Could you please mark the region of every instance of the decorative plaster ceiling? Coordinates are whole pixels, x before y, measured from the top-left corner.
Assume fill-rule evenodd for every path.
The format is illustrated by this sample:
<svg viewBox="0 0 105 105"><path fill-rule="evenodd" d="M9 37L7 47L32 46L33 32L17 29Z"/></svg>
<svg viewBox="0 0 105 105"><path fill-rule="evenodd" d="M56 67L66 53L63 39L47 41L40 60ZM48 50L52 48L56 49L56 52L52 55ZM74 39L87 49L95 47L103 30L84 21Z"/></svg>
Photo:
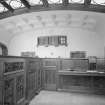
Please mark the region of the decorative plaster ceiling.
<svg viewBox="0 0 105 105"><path fill-rule="evenodd" d="M14 16L8 18L2 19L0 21L0 39L1 41L5 41L7 43L16 35L25 34L23 33L32 32L38 31L43 32L43 30L47 32L51 30L57 29L57 27L59 31L66 28L67 30L69 29L71 30L72 28L76 30L80 29L82 32L82 30L85 31L95 32L100 35L104 35L105 31L105 14L101 13L90 12L84 11L62 10L58 10L54 11L50 11L36 12L30 13ZM54 32L52 31L48 33L54 34Z"/></svg>
<svg viewBox="0 0 105 105"><path fill-rule="evenodd" d="M30 6L41 5L42 6L44 1L44 3L47 2L49 3L47 4L62 4L63 2L63 0L46 0L48 1L44 0L45 1L41 0L25 0L24 2L28 1L27 2ZM3 2L7 3L7 5L8 5L15 10L15 9L24 8L26 5L21 1L23 0L6 0L2 1ZM105 5L105 0L91 0L90 3L91 4L93 4L98 5L96 4L101 5ZM73 3L84 4L85 0L68 0L64 2L72 3L71 4ZM1 2L0 3L0 13L7 11L10 11L8 9L10 8L7 8L4 4L3 6ZM88 0L87 2L89 2Z"/></svg>
<svg viewBox="0 0 105 105"><path fill-rule="evenodd" d="M13 34L17 34L25 32L30 30L30 31L39 29L54 28L60 27L67 28L79 28L85 30L83 29L90 31L96 31L97 20L98 22L97 18L94 17L94 15L92 15L87 12L88 13L82 12L78 12L82 15L78 15L78 13L72 12L65 12L59 11L53 12L55 11L51 12L52 11L48 12L33 13L22 15L10 17L11 18L4 19L0 21L0 26L7 31L12 33Z"/></svg>

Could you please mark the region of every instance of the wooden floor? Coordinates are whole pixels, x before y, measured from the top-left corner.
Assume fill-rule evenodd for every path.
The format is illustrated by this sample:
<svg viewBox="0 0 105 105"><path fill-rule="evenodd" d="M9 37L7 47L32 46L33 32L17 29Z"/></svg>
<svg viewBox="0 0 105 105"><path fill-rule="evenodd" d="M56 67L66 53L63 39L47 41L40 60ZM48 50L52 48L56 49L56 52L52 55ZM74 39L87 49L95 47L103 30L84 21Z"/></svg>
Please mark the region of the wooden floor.
<svg viewBox="0 0 105 105"><path fill-rule="evenodd" d="M29 105L105 105L105 96L93 95L88 94L72 93L61 92L49 91L42 91L38 94L40 95L35 96L32 101L31 101Z"/></svg>

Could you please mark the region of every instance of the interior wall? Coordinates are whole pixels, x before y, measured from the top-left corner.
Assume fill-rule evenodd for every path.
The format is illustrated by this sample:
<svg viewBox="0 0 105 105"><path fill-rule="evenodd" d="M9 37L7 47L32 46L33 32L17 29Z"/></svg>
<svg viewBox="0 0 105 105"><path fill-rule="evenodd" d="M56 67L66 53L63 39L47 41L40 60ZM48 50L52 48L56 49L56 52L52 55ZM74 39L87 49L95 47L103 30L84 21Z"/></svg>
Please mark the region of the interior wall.
<svg viewBox="0 0 105 105"><path fill-rule="evenodd" d="M98 33L99 35L103 36L104 41L103 45L104 43L104 59L105 57L105 19L104 21L105 17L104 15L100 21L100 24L102 25L98 25L98 30L99 28ZM103 20L103 18L104 18L104 19Z"/></svg>
<svg viewBox="0 0 105 105"><path fill-rule="evenodd" d="M5 31L1 28L0 29L0 42L8 46L8 42L10 40L8 39L11 34L9 32Z"/></svg>
<svg viewBox="0 0 105 105"><path fill-rule="evenodd" d="M104 57L104 36L102 34L100 35L94 32L86 30L84 30L77 28L78 29L74 28L48 28L46 29L41 29L28 32L17 35L12 38L9 44L9 55L13 55L20 56L21 54L21 52L28 51L34 51L36 54L36 56L43 57L57 57L66 58L70 57L70 52L73 51L86 51L87 55L87 56L91 56ZM46 47L43 46L37 47L37 37L40 36L49 36L52 35L66 35L67 37L67 41L68 45L67 47L63 46L56 47L52 46Z"/></svg>

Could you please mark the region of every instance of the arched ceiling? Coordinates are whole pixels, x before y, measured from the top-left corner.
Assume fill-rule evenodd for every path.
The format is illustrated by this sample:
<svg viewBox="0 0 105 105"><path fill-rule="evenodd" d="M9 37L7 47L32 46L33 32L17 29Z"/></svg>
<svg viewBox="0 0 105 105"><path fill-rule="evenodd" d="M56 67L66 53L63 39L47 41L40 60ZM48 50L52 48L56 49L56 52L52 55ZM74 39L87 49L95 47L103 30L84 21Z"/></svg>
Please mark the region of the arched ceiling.
<svg viewBox="0 0 105 105"><path fill-rule="evenodd" d="M104 21L105 23L105 18L104 20L105 15L101 13L90 12L78 11L69 11L71 10L67 11L63 10L61 11L49 11L37 12L33 12L21 15L14 16L9 18L2 19L0 22L0 27L1 29L10 33L12 34L10 35L14 35L26 32L26 31L30 31L40 29L45 29L50 27L51 28L63 27L64 28L79 28L85 30L97 32L101 30L99 29L104 26L101 26Z"/></svg>
<svg viewBox="0 0 105 105"><path fill-rule="evenodd" d="M2 33L0 36L3 39L9 40L15 35L17 35L28 31L28 32L33 30L34 31L39 29L53 28L61 28L59 27L68 28L78 28L84 30L95 32L100 32L104 30L105 18L104 11L105 13L105 0L1 0L0 3L0 20L0 33Z"/></svg>

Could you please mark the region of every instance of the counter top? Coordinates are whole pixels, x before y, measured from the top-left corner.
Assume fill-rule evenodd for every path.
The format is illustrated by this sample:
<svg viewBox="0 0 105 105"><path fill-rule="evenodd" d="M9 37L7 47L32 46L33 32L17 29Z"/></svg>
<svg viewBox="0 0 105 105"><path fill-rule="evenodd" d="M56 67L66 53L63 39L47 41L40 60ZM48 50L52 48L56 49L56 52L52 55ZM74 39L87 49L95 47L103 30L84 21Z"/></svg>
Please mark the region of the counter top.
<svg viewBox="0 0 105 105"><path fill-rule="evenodd" d="M89 70L85 72L79 71L75 71L63 70L59 70L58 73L58 75L77 75L90 76L105 76L105 72L101 72L93 71L89 71Z"/></svg>

